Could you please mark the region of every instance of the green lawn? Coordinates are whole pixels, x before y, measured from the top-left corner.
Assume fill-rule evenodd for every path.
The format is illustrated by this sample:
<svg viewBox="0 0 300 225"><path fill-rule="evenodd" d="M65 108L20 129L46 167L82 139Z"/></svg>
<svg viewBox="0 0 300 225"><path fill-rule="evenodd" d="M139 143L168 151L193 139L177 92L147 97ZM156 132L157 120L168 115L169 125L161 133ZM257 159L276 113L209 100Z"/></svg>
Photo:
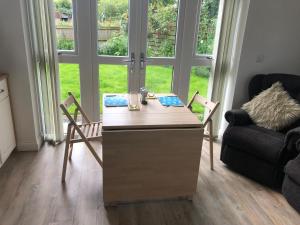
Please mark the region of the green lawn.
<svg viewBox="0 0 300 225"><path fill-rule="evenodd" d="M128 93L127 76L127 67L122 65L99 65L99 87L100 99L102 99L102 93ZM146 86L151 92L158 93L167 93L171 92L172 75L173 75L172 67L166 66L148 66L146 72ZM74 94L76 98L80 99L80 90L79 67L77 64L59 64L60 76L61 99L67 98L69 90ZM201 95L206 96L207 92L208 78L207 74L209 73L207 68L201 67L197 67L192 69L190 81L189 96L189 100L198 89L200 91ZM203 109L198 106L194 106L193 110L198 113L202 113Z"/></svg>

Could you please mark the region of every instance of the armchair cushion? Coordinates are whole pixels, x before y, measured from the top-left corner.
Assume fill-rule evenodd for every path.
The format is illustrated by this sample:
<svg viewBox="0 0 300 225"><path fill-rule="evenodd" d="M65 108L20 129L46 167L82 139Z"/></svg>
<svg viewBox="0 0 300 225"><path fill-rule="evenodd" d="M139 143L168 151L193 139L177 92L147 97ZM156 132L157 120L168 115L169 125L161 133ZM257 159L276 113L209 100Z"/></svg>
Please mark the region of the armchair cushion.
<svg viewBox="0 0 300 225"><path fill-rule="evenodd" d="M259 127L253 124L254 125L242 126L233 126L228 128L225 132L223 136L223 142L232 147L239 150L247 153L254 156L259 159L266 161L273 164L278 162L282 150L284 145L285 135L281 133L270 130L265 128Z"/></svg>
<svg viewBox="0 0 300 225"><path fill-rule="evenodd" d="M279 82L275 82L269 89L265 90L255 97L250 101L244 104L242 108L247 111L254 123L261 127L264 127L268 129L281 130L285 127L289 126L300 118L300 106L295 99L291 98L288 92L284 90L283 85Z"/></svg>
<svg viewBox="0 0 300 225"><path fill-rule="evenodd" d="M231 126L235 125L239 126L243 125L247 125L252 124L252 121L250 117L246 111L241 109L232 109L234 110L227 111L225 114L225 119L229 122Z"/></svg>

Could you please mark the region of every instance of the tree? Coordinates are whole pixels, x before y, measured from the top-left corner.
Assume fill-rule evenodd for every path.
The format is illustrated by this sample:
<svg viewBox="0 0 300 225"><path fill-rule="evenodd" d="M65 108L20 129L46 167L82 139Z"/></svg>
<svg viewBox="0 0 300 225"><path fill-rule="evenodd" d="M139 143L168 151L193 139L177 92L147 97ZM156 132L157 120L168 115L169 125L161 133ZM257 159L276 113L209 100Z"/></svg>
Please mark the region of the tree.
<svg viewBox="0 0 300 225"><path fill-rule="evenodd" d="M70 0L56 0L55 3L56 9L59 13L64 14L70 16L72 16L72 5Z"/></svg>
<svg viewBox="0 0 300 225"><path fill-rule="evenodd" d="M103 22L107 20L118 20L124 14L128 12L128 0L120 0L116 1L106 0L100 0L98 3L98 15L100 22Z"/></svg>
<svg viewBox="0 0 300 225"><path fill-rule="evenodd" d="M212 54L214 41L216 24L218 15L219 0L203 0L200 14L200 18L199 29L197 50L199 54Z"/></svg>
<svg viewBox="0 0 300 225"><path fill-rule="evenodd" d="M148 4L153 6L153 8L157 8L161 6L165 6L177 4L177 0L151 0L148 2L150 3Z"/></svg>

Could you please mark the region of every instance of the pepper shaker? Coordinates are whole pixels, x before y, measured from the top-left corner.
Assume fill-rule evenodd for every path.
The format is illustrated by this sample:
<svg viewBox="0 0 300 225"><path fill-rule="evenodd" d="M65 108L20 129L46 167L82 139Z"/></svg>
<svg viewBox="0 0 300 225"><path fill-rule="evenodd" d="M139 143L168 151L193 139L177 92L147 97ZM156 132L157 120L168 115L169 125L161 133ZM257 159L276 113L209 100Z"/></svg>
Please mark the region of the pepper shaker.
<svg viewBox="0 0 300 225"><path fill-rule="evenodd" d="M144 87L142 87L141 89L140 87L141 98L141 102L143 105L147 105L147 101L146 98L148 94L148 90Z"/></svg>

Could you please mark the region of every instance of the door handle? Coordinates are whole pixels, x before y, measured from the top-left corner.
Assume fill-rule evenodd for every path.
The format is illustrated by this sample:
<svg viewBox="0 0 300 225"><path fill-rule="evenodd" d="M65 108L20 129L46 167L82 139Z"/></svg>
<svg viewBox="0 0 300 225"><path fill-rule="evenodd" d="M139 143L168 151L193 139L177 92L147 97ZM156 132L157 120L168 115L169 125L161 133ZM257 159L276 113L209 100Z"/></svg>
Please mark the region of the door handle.
<svg viewBox="0 0 300 225"><path fill-rule="evenodd" d="M5 90L4 89L0 89L0 94L4 92Z"/></svg>
<svg viewBox="0 0 300 225"><path fill-rule="evenodd" d="M140 55L140 69L143 70L145 69L145 64L146 62L145 55L146 54L142 53Z"/></svg>
<svg viewBox="0 0 300 225"><path fill-rule="evenodd" d="M130 64L130 71L133 72L135 63L136 61L135 62L135 57L134 53L131 53L130 59L128 60L123 60L123 62L129 62Z"/></svg>
<svg viewBox="0 0 300 225"><path fill-rule="evenodd" d="M147 65L148 62L152 62L152 59L146 59L146 57L144 53L141 53L140 56L140 69L143 70L144 70L146 65Z"/></svg>

